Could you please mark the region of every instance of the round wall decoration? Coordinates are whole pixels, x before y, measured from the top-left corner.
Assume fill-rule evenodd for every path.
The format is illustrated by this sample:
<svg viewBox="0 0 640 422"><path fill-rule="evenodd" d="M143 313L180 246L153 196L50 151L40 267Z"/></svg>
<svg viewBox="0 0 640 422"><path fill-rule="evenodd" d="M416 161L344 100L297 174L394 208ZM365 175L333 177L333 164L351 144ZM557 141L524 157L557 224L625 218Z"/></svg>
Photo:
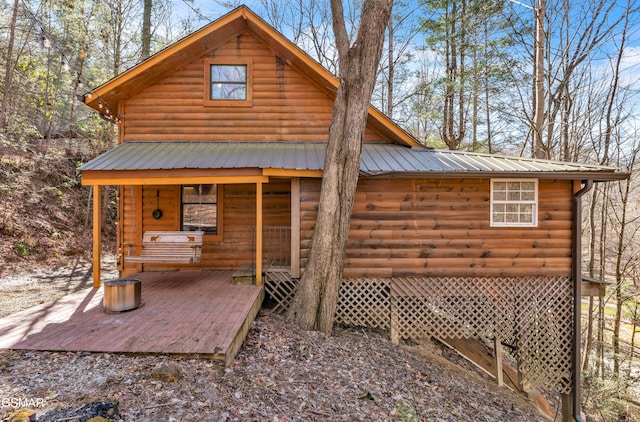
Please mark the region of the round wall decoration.
<svg viewBox="0 0 640 422"><path fill-rule="evenodd" d="M152 213L153 220L154 219L159 219L163 216L163 212L162 211L159 207L159 200L160 192L161 191L157 190L156 203L156 208Z"/></svg>

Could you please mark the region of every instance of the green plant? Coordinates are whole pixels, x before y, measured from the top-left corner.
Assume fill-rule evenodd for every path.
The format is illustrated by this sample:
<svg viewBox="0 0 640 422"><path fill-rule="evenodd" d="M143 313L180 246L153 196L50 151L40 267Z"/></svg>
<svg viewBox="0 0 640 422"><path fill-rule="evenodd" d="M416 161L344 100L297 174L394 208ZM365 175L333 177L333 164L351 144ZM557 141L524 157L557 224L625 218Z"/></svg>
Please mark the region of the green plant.
<svg viewBox="0 0 640 422"><path fill-rule="evenodd" d="M20 256L26 256L30 253L30 249L28 246L21 242L18 242L15 247L18 252Z"/></svg>

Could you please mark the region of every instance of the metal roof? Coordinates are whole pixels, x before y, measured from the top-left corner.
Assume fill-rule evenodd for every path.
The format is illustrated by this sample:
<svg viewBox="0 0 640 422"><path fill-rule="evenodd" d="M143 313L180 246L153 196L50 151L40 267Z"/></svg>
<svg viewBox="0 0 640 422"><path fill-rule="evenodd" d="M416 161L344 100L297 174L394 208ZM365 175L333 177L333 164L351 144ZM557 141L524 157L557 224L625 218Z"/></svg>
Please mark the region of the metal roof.
<svg viewBox="0 0 640 422"><path fill-rule="evenodd" d="M119 145L80 167L79 171L104 171L186 169L237 169L241 168L303 170L323 170L326 143L317 142L181 142L126 142ZM598 181L626 179L627 175L612 167L475 153L402 146L394 144L377 144L365 143L361 158L361 176L395 176L482 177L523 177L589 179Z"/></svg>

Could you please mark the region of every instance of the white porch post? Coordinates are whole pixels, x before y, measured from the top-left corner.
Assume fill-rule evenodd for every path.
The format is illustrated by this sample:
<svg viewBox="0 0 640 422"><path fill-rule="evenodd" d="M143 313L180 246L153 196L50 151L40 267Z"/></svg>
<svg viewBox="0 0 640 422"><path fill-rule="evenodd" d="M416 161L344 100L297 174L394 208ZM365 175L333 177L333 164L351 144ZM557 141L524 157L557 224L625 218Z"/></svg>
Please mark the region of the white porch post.
<svg viewBox="0 0 640 422"><path fill-rule="evenodd" d="M97 288L101 286L101 194L102 190L100 185L94 185L93 188L93 286Z"/></svg>

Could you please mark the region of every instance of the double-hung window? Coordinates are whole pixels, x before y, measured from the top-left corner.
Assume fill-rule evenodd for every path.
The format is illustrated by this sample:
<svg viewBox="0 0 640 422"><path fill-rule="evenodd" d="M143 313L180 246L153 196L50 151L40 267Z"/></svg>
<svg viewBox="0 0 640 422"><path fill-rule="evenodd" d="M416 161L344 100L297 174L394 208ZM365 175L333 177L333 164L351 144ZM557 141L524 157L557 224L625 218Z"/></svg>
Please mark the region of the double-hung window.
<svg viewBox="0 0 640 422"><path fill-rule="evenodd" d="M209 59L205 61L205 83L204 87L205 95L205 105L210 106L250 106L252 99L252 62L247 59L240 59L232 61L220 61L220 59Z"/></svg>
<svg viewBox="0 0 640 422"><path fill-rule="evenodd" d="M211 85L210 94L211 100L238 100L243 101L247 99L247 65L217 65L211 64Z"/></svg>
<svg viewBox="0 0 640 422"><path fill-rule="evenodd" d="M538 220L538 181L534 179L491 179L491 226L496 227L525 226L533 227L537 226Z"/></svg>

